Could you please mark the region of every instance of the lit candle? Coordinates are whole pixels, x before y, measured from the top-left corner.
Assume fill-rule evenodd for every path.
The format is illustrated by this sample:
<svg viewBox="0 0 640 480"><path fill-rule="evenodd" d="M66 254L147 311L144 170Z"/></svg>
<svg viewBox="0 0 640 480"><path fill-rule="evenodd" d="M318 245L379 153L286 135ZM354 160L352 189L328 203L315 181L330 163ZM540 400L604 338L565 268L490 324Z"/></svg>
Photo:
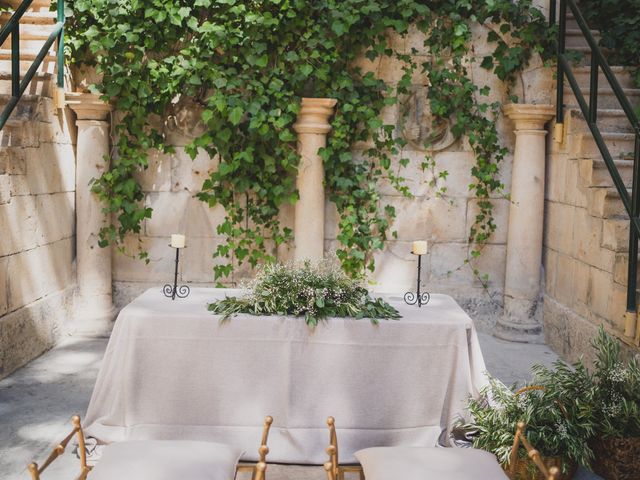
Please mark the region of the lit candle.
<svg viewBox="0 0 640 480"><path fill-rule="evenodd" d="M186 239L185 235L179 234L172 234L171 237L171 247L176 248L184 248L186 243Z"/></svg>
<svg viewBox="0 0 640 480"><path fill-rule="evenodd" d="M427 254L427 242L425 241L414 241L412 245L412 253L416 255L422 255Z"/></svg>

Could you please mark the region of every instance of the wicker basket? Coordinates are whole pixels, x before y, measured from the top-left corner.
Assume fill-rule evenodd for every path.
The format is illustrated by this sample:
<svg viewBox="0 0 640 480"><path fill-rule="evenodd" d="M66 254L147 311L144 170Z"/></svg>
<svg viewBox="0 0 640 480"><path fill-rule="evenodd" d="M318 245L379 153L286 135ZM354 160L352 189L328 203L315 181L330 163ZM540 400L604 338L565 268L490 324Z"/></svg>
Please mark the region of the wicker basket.
<svg viewBox="0 0 640 480"><path fill-rule="evenodd" d="M512 480L548 480L535 466L528 458L518 458L516 465L514 476L509 475ZM562 472L564 463L568 464L567 474L560 474L558 480L571 480L575 474L578 466L573 462L566 460L562 457L558 456L547 456L543 458L546 468L557 467Z"/></svg>
<svg viewBox="0 0 640 480"><path fill-rule="evenodd" d="M607 437L595 439L591 444L595 455L593 466L594 472L607 480L640 480L640 437L623 438L619 437Z"/></svg>

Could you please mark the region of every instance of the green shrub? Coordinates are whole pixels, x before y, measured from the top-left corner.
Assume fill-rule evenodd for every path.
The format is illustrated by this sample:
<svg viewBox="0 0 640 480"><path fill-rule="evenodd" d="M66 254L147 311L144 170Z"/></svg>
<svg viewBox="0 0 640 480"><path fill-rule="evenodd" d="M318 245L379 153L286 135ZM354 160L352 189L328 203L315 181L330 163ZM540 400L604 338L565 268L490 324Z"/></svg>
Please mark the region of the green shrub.
<svg viewBox="0 0 640 480"><path fill-rule="evenodd" d="M480 398L469 400L469 411L474 419L462 427L467 430L474 431L473 442L474 447L494 453L502 465L508 465L517 423L523 420L527 425L526 434L528 439L543 456L561 456L582 465L588 465L593 455L587 443L591 430L590 424L580 424L573 421L573 417L566 412L573 407L558 402L553 389L526 389L520 393L516 393L515 387L509 388L496 379L490 378L490 385L483 390ZM521 447L520 456L525 457L527 452ZM567 469L568 465L563 464L563 469Z"/></svg>
<svg viewBox="0 0 640 480"><path fill-rule="evenodd" d="M579 6L590 26L599 30L602 36L599 45L611 50L608 61L612 64L630 66L636 86L640 87L640 50L638 46L640 42L640 0L581 0Z"/></svg>
<svg viewBox="0 0 640 480"><path fill-rule="evenodd" d="M574 421L593 425L594 435L610 437L640 437L640 363L637 356L624 363L622 358L619 341L609 335L600 327L597 337L591 343L596 352L596 359L591 372L587 369L582 360L573 365L573 369L560 361L556 362L553 369L537 366L533 368L541 384L547 386L559 402L572 407L570 413Z"/></svg>

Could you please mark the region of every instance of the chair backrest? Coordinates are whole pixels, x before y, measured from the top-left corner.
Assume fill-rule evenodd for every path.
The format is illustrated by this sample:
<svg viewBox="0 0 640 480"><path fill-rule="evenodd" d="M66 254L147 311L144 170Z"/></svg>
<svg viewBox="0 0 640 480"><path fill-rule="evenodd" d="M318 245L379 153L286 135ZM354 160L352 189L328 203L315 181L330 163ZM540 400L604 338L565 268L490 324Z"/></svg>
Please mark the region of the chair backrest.
<svg viewBox="0 0 640 480"><path fill-rule="evenodd" d="M252 475L252 480L265 480L266 463L264 462L258 462L255 467L255 472L253 476Z"/></svg>
<svg viewBox="0 0 640 480"><path fill-rule="evenodd" d="M328 480L344 480L346 473L359 475L360 480L364 480L364 473L361 466L357 465L340 465L339 460L337 435L335 425L335 419L332 417L327 417L327 423L330 434L330 444L326 451L329 456L329 461L324 464L324 467Z"/></svg>
<svg viewBox="0 0 640 480"><path fill-rule="evenodd" d="M518 422L513 446L511 451L509 467L509 475L512 479L514 477L518 454L519 447L521 443L526 449L529 457L548 480L559 480L559 471L557 467L547 468L539 452L530 444L525 435L526 426L524 422ZM330 434L330 444L326 451L329 456L329 461L324 464L324 469L327 476L327 480L340 480L344 479L344 472L348 471L360 473L360 479L364 479L364 474L360 467L341 467L339 463L338 444L334 417L327 417L327 423Z"/></svg>
<svg viewBox="0 0 640 480"><path fill-rule="evenodd" d="M34 462L28 465L28 469L33 480L40 480L40 474L57 458L63 454L69 441L77 434L78 450L80 461L81 471L76 480L85 480L92 467L87 466L86 457L85 440L79 415L74 415L71 420L73 427L72 431L55 447L44 463L40 466Z"/></svg>
<svg viewBox="0 0 640 480"><path fill-rule="evenodd" d="M81 472L76 480L85 480L92 467L87 465L86 456L85 439L81 424L80 418L77 414L72 417L73 430L57 445L44 463L39 467L37 463L33 462L29 464L28 469L33 480L40 480L40 474L58 457L63 454L69 441L76 435L78 440L78 451L80 459L81 468ZM238 467L238 471L245 470L252 472L252 480L264 480L266 468L266 457L269 452L267 444L270 428L274 419L270 416L266 416L264 423L260 446L258 450L259 456L259 461L254 465L243 467Z"/></svg>
<svg viewBox="0 0 640 480"><path fill-rule="evenodd" d="M266 463L266 457L269 452L269 449L267 445L270 428L273 422L273 417L267 416L265 419L263 426L263 431L261 440L261 444L259 448L259 454L260 462Z"/></svg>
<svg viewBox="0 0 640 480"><path fill-rule="evenodd" d="M252 480L264 480L266 468L267 468L266 459L269 449L267 445L270 428L273 422L273 418L271 416L267 416L264 421L260 447L258 448L259 460L255 465L238 465L235 472L240 472L251 473Z"/></svg>
<svg viewBox="0 0 640 480"><path fill-rule="evenodd" d="M541 455L538 450L535 449L528 440L525 434L526 426L524 422L520 421L517 425L509 462L509 475L512 479L515 475L518 457L519 448L521 444L525 447L528 456L534 463L543 475L549 480L557 480L559 477L559 471L557 467L547 468Z"/></svg>
<svg viewBox="0 0 640 480"><path fill-rule="evenodd" d="M329 461L324 464L324 468L327 475L328 480L337 480L339 477L339 459L337 439L334 416L329 416L326 422L329 428L330 440L329 445L326 451L329 456Z"/></svg>

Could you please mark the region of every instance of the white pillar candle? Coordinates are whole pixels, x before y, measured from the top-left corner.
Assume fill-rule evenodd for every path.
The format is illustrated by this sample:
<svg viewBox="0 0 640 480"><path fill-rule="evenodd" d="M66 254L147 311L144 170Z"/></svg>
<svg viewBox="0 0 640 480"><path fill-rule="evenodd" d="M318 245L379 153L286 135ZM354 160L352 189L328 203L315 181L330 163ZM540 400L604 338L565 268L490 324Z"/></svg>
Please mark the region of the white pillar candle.
<svg viewBox="0 0 640 480"><path fill-rule="evenodd" d="M418 255L422 255L427 254L427 242L425 241L414 241L412 245L412 253Z"/></svg>
<svg viewBox="0 0 640 480"><path fill-rule="evenodd" d="M176 248L184 248L186 243L186 239L185 235L179 234L172 234L171 237L171 247Z"/></svg>

